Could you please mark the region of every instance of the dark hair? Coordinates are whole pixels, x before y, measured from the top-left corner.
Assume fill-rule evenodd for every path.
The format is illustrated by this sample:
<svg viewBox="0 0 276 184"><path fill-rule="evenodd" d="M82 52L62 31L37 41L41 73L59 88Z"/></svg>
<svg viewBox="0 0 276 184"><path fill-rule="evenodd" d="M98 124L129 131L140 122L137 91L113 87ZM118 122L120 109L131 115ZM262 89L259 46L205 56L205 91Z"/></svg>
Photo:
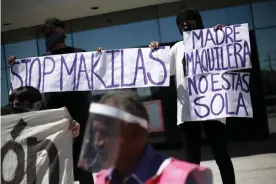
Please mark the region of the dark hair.
<svg viewBox="0 0 276 184"><path fill-rule="evenodd" d="M44 104L42 101L42 96L39 90L31 86L23 86L25 87L20 87L15 89L11 94L9 97L9 104L11 105L14 112L14 113L27 112L37 110L43 110L44 108ZM17 103L14 103L16 99Z"/></svg>
<svg viewBox="0 0 276 184"><path fill-rule="evenodd" d="M10 105L5 105L7 106L1 107L1 116L6 115L12 114L13 113L12 109Z"/></svg>
<svg viewBox="0 0 276 184"><path fill-rule="evenodd" d="M149 121L149 117L147 111L145 107L141 101L137 93L138 92L136 92L129 90L114 90L116 91L106 93L104 96L102 96L99 102L101 103L105 103L105 101L110 99L114 102L117 107L131 114L142 118L148 121Z"/></svg>

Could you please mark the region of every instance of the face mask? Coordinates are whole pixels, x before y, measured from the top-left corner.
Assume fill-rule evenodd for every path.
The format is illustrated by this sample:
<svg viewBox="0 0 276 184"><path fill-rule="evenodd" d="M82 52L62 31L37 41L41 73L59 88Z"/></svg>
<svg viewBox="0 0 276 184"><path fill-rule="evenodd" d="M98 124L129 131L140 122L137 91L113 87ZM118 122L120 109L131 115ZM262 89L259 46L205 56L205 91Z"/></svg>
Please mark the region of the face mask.
<svg viewBox="0 0 276 184"><path fill-rule="evenodd" d="M65 41L66 35L63 33L52 32L46 35L45 36L45 42L47 51L51 51L56 44L60 43L64 43Z"/></svg>
<svg viewBox="0 0 276 184"><path fill-rule="evenodd" d="M182 30L185 32L190 31L197 29L195 25L185 25Z"/></svg>

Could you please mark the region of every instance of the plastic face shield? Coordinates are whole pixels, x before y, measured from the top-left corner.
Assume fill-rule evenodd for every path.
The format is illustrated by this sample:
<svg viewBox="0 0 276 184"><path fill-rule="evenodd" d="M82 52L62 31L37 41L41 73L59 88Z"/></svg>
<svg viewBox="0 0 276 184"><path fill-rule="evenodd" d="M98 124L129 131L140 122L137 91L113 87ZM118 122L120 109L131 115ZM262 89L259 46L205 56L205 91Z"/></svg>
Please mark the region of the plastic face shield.
<svg viewBox="0 0 276 184"><path fill-rule="evenodd" d="M92 103L90 106L89 112L90 112L88 121L86 127L86 131L84 136L82 148L80 156L78 163L78 167L79 167L92 173L98 172L103 169L112 168L115 164L117 160L120 149L120 145L119 142L121 134L121 130L124 123L139 123L143 128L147 129L148 126L147 121L117 108L102 104Z"/></svg>

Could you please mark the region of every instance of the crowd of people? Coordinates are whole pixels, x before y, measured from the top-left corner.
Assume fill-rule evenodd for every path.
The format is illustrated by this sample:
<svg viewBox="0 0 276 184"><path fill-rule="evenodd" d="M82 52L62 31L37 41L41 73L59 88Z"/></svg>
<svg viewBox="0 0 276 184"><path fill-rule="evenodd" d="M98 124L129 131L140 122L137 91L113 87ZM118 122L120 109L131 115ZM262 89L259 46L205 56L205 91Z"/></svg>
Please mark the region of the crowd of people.
<svg viewBox="0 0 276 184"><path fill-rule="evenodd" d="M190 184L199 183L207 184L212 182L212 175L210 170L199 166L201 161L200 144L201 128L203 128L209 141L224 184L235 184L235 177L233 165L227 149L226 128L224 120L220 119L201 121L194 121L184 122L181 116L186 116L188 111L184 110L190 107L183 100L184 94L183 90L178 90L178 95L177 106L178 110L177 117L177 123L180 129L182 135L185 148L185 159L182 161L164 156L158 153L148 144L147 139L148 132L145 125L149 120L147 112L141 101L135 92L127 90L120 90L113 93L104 95L99 102L90 104L91 100L91 91L54 92L44 93L44 100L41 93L33 87L29 86L25 86L14 90L10 95L9 100L9 105L2 109L2 114L21 113L25 112L66 107L74 120L71 127L75 139L73 144L74 176L75 180L81 184L88 183L93 183L93 179L92 174L88 171L94 171L93 165L86 164L87 160L97 163L97 167L100 171L97 176L97 183L102 184L106 183L111 184L123 183L126 184L138 184L145 183L149 184L160 183L186 183ZM170 74L176 77L177 86L184 85L186 81L185 74L185 64L183 39L190 31L204 28L201 16L199 12L193 9L183 9L176 15L176 25L180 33L179 41L171 48ZM85 52L85 50L68 46L65 43L66 35L64 29L65 27L63 22L56 18L46 19L43 29L47 51L44 55L54 55L81 52ZM92 140L90 146L84 146L88 151L92 152L92 158L86 160L86 156L81 155L82 140L88 135L85 134L89 134ZM149 46L153 49L158 49L160 43L153 41ZM13 63L17 59L12 55L8 60L9 63ZM214 27L215 31L222 28L224 26L219 24ZM108 159L113 158L107 165L102 164ZM101 53L102 47L96 49ZM85 131L85 127L89 127L89 131ZM113 139L112 145L108 140ZM78 162L79 157L83 158ZM184 91L189 90L185 88Z"/></svg>

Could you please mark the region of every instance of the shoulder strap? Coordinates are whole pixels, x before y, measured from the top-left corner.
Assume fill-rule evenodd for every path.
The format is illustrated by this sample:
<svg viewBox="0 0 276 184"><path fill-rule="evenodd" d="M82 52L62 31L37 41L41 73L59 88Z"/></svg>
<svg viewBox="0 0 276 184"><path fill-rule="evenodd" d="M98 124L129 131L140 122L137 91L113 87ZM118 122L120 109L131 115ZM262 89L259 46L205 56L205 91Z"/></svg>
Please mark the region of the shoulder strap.
<svg viewBox="0 0 276 184"><path fill-rule="evenodd" d="M210 170L199 166L194 164L189 163L172 158L168 158L170 159L167 159L163 162L155 176L146 182L146 184L164 184L168 183L183 184L189 183L192 180L199 184L211 184L212 182L212 175Z"/></svg>

